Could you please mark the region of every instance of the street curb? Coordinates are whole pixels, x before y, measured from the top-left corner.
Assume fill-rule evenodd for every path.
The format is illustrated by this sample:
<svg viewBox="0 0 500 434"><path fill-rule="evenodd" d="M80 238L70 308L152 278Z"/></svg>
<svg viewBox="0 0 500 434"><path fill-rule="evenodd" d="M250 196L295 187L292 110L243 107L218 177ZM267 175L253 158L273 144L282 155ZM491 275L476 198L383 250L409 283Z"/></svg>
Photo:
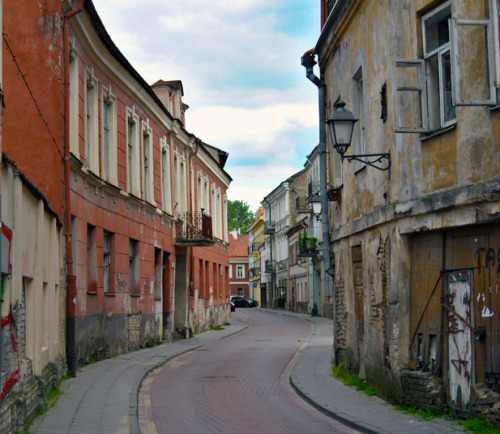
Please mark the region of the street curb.
<svg viewBox="0 0 500 434"><path fill-rule="evenodd" d="M213 341L209 342L200 344L174 355L169 356L165 359L161 361L156 365L150 367L136 383L135 391L132 392L130 396L130 401L129 408L131 409L130 418L130 434L140 434L139 408L140 392L144 379L153 371L165 365L169 362L176 358L197 350L206 346ZM230 333L229 333L217 340L217 342L224 339L246 330L250 326L238 320L241 328ZM212 329L204 333L214 332Z"/></svg>
<svg viewBox="0 0 500 434"><path fill-rule="evenodd" d="M379 434L381 431L376 431L365 427L332 411L326 408L319 404L311 398L304 392L301 389L296 383L296 380L292 379L294 378L293 371L290 377L290 385L300 397L310 405L315 408L322 413L331 418L358 431L369 434Z"/></svg>

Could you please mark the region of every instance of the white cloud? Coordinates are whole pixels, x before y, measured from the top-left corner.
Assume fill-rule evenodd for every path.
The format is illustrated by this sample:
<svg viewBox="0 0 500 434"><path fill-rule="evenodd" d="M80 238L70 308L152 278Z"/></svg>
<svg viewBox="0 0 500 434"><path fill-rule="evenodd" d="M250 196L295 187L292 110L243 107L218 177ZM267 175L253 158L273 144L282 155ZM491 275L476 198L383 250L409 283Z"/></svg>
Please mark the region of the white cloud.
<svg viewBox="0 0 500 434"><path fill-rule="evenodd" d="M175 1L154 0L94 0L94 4L106 28L117 46L147 82L178 79L182 81L185 94L184 100L190 107L186 115L187 129L206 142L230 153L226 169L233 179L228 195L232 200L249 198L252 209L272 190L288 177L302 168L306 156L317 143L318 118L317 89L305 77L305 70L300 64L300 56L314 45L319 35L319 3L308 0L192 0Z"/></svg>

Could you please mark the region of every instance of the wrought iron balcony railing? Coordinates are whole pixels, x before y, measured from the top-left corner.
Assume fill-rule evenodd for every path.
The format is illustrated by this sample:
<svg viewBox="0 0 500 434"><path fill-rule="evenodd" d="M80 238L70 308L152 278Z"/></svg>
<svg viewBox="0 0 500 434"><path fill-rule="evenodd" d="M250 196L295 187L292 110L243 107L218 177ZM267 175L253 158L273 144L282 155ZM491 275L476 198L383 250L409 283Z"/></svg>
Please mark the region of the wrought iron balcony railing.
<svg viewBox="0 0 500 434"><path fill-rule="evenodd" d="M276 230L276 227L275 222L271 221L266 221L264 224L264 234L274 234Z"/></svg>
<svg viewBox="0 0 500 434"><path fill-rule="evenodd" d="M286 270L288 266L288 264L287 260L282 260L284 261L278 261L276 264L278 272L279 271Z"/></svg>
<svg viewBox="0 0 500 434"><path fill-rule="evenodd" d="M252 267L254 268L250 268L249 273L249 278L256 278L260 276L260 267Z"/></svg>
<svg viewBox="0 0 500 434"><path fill-rule="evenodd" d="M313 237L308 237L306 233L299 235L299 243L298 241L299 249L299 257L313 257L317 256L319 252L317 246L317 238Z"/></svg>
<svg viewBox="0 0 500 434"><path fill-rule="evenodd" d="M266 259L265 265L265 269L266 273L272 273L276 271L276 265L275 261L267 260Z"/></svg>
<svg viewBox="0 0 500 434"><path fill-rule="evenodd" d="M215 243L212 233L212 218L204 213L202 212L188 212L179 214L176 224L176 246L209 246Z"/></svg>

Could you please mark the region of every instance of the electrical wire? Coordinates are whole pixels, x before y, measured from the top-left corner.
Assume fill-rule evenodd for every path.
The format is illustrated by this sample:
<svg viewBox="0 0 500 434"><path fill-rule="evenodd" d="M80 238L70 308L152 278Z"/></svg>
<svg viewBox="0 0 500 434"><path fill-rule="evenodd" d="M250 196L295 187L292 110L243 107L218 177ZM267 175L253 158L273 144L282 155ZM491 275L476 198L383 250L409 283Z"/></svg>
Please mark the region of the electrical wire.
<svg viewBox="0 0 500 434"><path fill-rule="evenodd" d="M2 31L2 36L5 42L6 46L12 57L12 59L16 66L20 75L24 82L26 87L27 88L32 99L41 118L43 123L56 147L57 150L61 157L61 158L65 159L60 149L54 136L51 131L49 126L36 100L26 79L26 77L17 61L12 49L9 44L7 40L7 35Z"/></svg>

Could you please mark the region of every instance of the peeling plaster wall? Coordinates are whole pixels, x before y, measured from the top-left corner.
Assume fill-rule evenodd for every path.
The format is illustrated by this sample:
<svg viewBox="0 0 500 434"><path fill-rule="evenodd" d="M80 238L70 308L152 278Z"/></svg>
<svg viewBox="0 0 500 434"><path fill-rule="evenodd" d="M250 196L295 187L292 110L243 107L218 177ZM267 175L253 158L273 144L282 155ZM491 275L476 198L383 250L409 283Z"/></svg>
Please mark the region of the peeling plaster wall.
<svg viewBox="0 0 500 434"><path fill-rule="evenodd" d="M337 360L372 384L380 395L392 401L403 402L401 372L408 367L410 335L410 258L412 234L429 231L441 231L489 222L498 223L500 212L500 113L485 106L457 107L457 125L450 130L425 139L421 134L395 133L393 59L422 59L421 14L437 3L432 1L388 0L372 1L346 0L336 6L337 16L330 17L317 45L322 77L327 87L327 118L334 112L333 103L339 98L346 102L346 109L352 109L355 98L355 74L362 69L366 121L367 153L390 152L392 163L391 172L382 172L370 167L356 168L353 163L342 162L333 149L330 154L331 177L337 187L342 185L342 201L330 203L331 240L335 261L334 355ZM481 18L488 15L487 2L452 0L453 17ZM356 298L352 249L357 246L361 249L363 298ZM381 91L384 84L387 88L387 122L381 119ZM362 303L362 325L358 322Z"/></svg>

